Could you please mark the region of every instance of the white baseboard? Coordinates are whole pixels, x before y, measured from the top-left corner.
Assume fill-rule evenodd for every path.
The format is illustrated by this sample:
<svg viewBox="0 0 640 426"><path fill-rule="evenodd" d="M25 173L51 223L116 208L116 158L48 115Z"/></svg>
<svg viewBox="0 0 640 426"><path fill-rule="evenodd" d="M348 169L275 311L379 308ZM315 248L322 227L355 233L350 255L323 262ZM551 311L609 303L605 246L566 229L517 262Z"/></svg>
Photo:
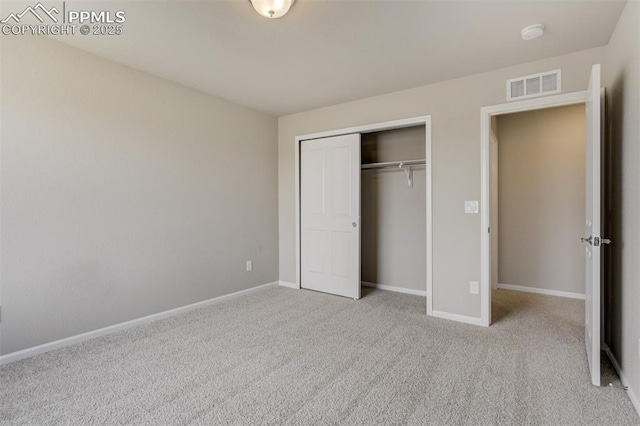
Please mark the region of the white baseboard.
<svg viewBox="0 0 640 426"><path fill-rule="evenodd" d="M284 287L295 289L300 289L300 287L295 283L284 281L277 281L278 285Z"/></svg>
<svg viewBox="0 0 640 426"><path fill-rule="evenodd" d="M483 326L481 318L473 317L450 313L439 311L433 310L431 316L440 318L464 323L479 326Z"/></svg>
<svg viewBox="0 0 640 426"><path fill-rule="evenodd" d="M626 378L616 358L611 351L608 345L604 344L602 348L605 352L609 358L611 362L623 385L627 387L627 393L634 407L640 416L640 400L637 395L634 389L630 385L629 387L630 382Z"/></svg>
<svg viewBox="0 0 640 426"><path fill-rule="evenodd" d="M106 327L36 346L0 356L0 365L6 364L79 343L116 332L187 312L199 308L219 303L223 301L264 289L278 284L278 282L270 283L247 289L195 303L165 311Z"/></svg>
<svg viewBox="0 0 640 426"><path fill-rule="evenodd" d="M504 289L516 291L533 293L547 295L562 297L585 300L585 294L553 290L532 287L504 284L499 283L497 286L498 289Z"/></svg>
<svg viewBox="0 0 640 426"><path fill-rule="evenodd" d="M366 287L389 291L414 295L422 296L426 297L426 291L421 290L417 290L400 287L387 285L361 281L361 285Z"/></svg>

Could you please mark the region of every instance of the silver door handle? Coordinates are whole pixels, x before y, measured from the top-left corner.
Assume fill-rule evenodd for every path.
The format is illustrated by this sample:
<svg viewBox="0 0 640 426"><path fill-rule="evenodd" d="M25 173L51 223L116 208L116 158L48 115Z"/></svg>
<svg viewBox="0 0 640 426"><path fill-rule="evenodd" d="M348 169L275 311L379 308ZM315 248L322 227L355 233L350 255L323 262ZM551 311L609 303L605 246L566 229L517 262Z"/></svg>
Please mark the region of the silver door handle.
<svg viewBox="0 0 640 426"><path fill-rule="evenodd" d="M597 237L590 236L589 238L581 238L581 241L584 242L588 243L593 246L598 247L602 245L603 244L611 244L611 240L609 239Z"/></svg>
<svg viewBox="0 0 640 426"><path fill-rule="evenodd" d="M357 223L356 222L352 222L352 227L355 227L353 228L357 227Z"/></svg>

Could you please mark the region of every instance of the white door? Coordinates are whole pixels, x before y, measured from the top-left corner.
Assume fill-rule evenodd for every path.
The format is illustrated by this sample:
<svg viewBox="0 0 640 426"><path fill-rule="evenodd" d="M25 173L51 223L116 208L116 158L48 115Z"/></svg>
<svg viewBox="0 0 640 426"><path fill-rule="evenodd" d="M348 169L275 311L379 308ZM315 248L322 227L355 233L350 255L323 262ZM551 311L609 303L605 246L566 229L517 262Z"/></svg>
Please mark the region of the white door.
<svg viewBox="0 0 640 426"><path fill-rule="evenodd" d="M491 133L490 152L490 204L490 227L491 249L491 289L498 289L498 273L499 267L498 263L499 257L498 245L499 241L499 226L498 217L499 201L498 182L499 174L498 165L499 145L498 140L492 129Z"/></svg>
<svg viewBox="0 0 640 426"><path fill-rule="evenodd" d="M359 299L360 291L360 133L334 137L302 141L300 151L301 177L300 175L301 219L301 287L308 289Z"/></svg>
<svg viewBox="0 0 640 426"><path fill-rule="evenodd" d="M601 339L600 335L601 275L601 247L602 242L601 229L601 101L600 78L600 64L593 66L589 82L588 93L588 100L586 104L586 199L585 242L586 285L585 290L585 342L591 377L593 385L600 386L600 361Z"/></svg>

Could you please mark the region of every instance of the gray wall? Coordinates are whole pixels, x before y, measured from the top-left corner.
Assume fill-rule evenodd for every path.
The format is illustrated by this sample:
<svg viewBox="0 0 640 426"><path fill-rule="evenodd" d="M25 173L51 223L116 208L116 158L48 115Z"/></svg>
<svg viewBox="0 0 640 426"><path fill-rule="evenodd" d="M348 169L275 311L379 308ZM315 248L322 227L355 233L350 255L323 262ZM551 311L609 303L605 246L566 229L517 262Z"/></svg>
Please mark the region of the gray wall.
<svg viewBox="0 0 640 426"><path fill-rule="evenodd" d="M469 294L469 280L480 280L480 215L464 214L464 200L480 200L480 107L506 102L505 81L510 78L561 68L563 73L563 92L586 90L592 64L603 62L605 47L579 52L466 77L301 113L279 117L279 224L280 280L295 282L295 203L294 141L296 136L317 132L430 114L432 118L433 191L433 292L434 310L478 318L480 314L480 295Z"/></svg>
<svg viewBox="0 0 640 426"><path fill-rule="evenodd" d="M498 186L499 248L498 283L584 294L584 250L579 238L583 236L585 216L585 148L586 129L584 104L566 107L540 110L498 116L499 171Z"/></svg>
<svg viewBox="0 0 640 426"><path fill-rule="evenodd" d="M392 170L388 169L363 170L361 174L361 277L363 281L415 290L426 291L426 175L424 166L415 166L413 173L413 188L408 188L404 171L399 169ZM420 159L425 158L425 130L424 126L393 130L362 135L362 163Z"/></svg>
<svg viewBox="0 0 640 426"><path fill-rule="evenodd" d="M3 37L2 54L1 206L2 348L3 354L277 280L277 123L276 119L111 62L43 37ZM247 259L254 260L254 272L244 272Z"/></svg>
<svg viewBox="0 0 640 426"><path fill-rule="evenodd" d="M640 254L640 54L640 2L629 0L609 44L604 67L605 81L608 92L609 145L608 149L611 203L609 207L609 233L613 242L610 248L611 272L605 309L608 317L606 339L622 369L622 375L635 398L636 404L640 404Z"/></svg>

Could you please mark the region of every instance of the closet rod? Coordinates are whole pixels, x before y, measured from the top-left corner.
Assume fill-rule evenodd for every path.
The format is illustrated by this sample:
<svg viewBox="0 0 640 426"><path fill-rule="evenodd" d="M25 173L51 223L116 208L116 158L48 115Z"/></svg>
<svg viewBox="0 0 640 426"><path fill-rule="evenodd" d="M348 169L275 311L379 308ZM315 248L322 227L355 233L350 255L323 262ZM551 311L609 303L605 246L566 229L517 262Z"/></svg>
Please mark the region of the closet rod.
<svg viewBox="0 0 640 426"><path fill-rule="evenodd" d="M361 167L363 169L372 169L379 168L396 167L409 166L413 165L426 164L426 159L419 159L417 160L408 160L402 161L384 162L374 163L362 164Z"/></svg>

